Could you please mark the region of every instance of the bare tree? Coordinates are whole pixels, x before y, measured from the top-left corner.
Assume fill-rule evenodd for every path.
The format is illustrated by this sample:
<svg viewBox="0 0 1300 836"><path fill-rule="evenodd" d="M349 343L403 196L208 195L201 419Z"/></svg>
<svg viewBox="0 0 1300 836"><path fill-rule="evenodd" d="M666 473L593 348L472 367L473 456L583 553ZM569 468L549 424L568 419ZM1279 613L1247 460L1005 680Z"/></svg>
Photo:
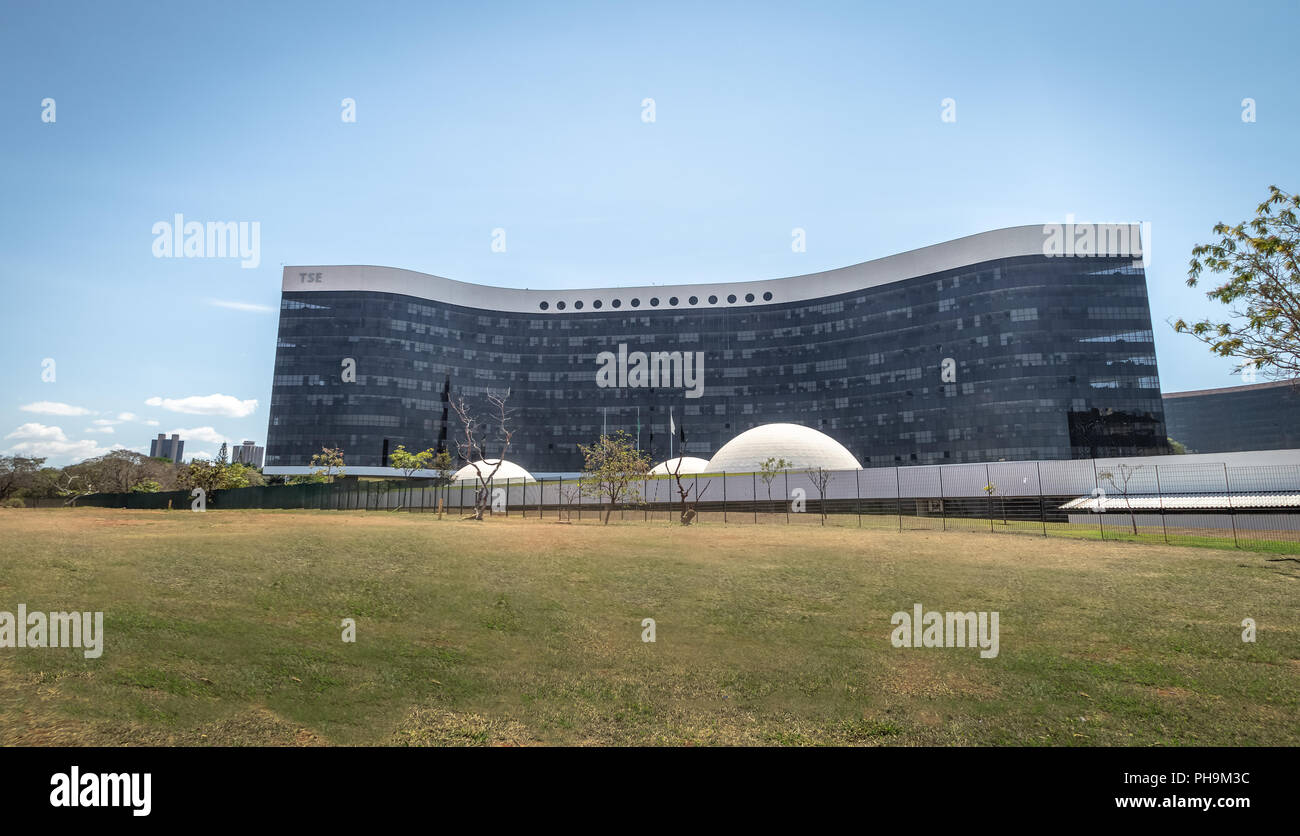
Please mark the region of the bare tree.
<svg viewBox="0 0 1300 836"><path fill-rule="evenodd" d="M62 476L54 485L55 491L61 496L66 498L65 505L75 506L75 502L81 497L95 493L96 489L93 485L85 481L78 475L70 474L65 471ZM82 482L79 487L77 482Z"/></svg>
<svg viewBox="0 0 1300 836"><path fill-rule="evenodd" d="M573 516L572 506L581 499L581 488L580 483L568 485L561 483L559 489L563 518L567 521L571 521Z"/></svg>
<svg viewBox="0 0 1300 836"><path fill-rule="evenodd" d="M833 475L833 471L828 470L822 467L818 467L807 471L813 486L818 490L818 500L821 523L824 527L827 516L825 504L826 489Z"/></svg>
<svg viewBox="0 0 1300 836"><path fill-rule="evenodd" d="M484 396L489 405L490 416L482 426L463 396L451 401L451 406L461 423L464 437L456 441L457 453L474 469L478 486L476 491L473 519L482 521L490 500L490 486L509 449L513 432L511 425L512 410L508 409L507 404L510 393L509 389L502 395L490 393ZM488 447L493 444L498 445L498 454L494 460L488 457ZM492 439L489 427L495 428L496 437Z"/></svg>
<svg viewBox="0 0 1300 836"><path fill-rule="evenodd" d="M1000 498L1003 521L1003 525L1008 525L1005 496L1000 487L995 483L991 482L982 488L988 498L987 508L990 521L992 521L993 515L993 498Z"/></svg>
<svg viewBox="0 0 1300 836"><path fill-rule="evenodd" d="M683 456L676 458L674 468L667 472L673 477L680 500L680 522L684 527L689 525L696 519L697 511L695 507L711 484L711 480L706 483L704 488L697 490L694 504L688 506L688 501L692 487L684 482L683 477L695 474L685 474L681 472ZM698 476L692 483L698 486Z"/></svg>
<svg viewBox="0 0 1300 836"><path fill-rule="evenodd" d="M1133 535L1138 534L1135 517L1129 496L1129 483L1135 473L1144 466L1131 466L1120 462L1117 467L1118 473L1107 470L1098 474L1099 478L1109 481L1112 487L1123 496L1129 513Z"/></svg>

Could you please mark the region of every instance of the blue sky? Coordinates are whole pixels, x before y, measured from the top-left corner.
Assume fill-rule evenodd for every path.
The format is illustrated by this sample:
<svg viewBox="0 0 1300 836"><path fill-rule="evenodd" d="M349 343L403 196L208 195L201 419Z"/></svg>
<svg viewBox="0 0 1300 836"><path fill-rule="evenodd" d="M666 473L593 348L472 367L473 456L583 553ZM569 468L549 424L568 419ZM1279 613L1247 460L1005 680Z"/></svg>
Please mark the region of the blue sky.
<svg viewBox="0 0 1300 836"><path fill-rule="evenodd" d="M381 264L507 287L572 287L771 278L839 267L990 229L1029 223L1147 221L1152 228L1148 280L1164 391L1232 385L1231 367L1164 323L1216 310L1184 281L1191 247L1209 239L1213 223L1249 218L1271 184L1299 189L1300 92L1293 52L1300 12L1296 3L1038 3L330 4L87 4L5 4L0 12L0 296L5 314L0 339L0 450L48 455L56 465L119 445L143 451L156 432L182 431L189 453L214 452L222 439L265 441L282 264ZM152 226L180 212L189 220L257 221L261 231L259 267L245 270L236 259L155 259ZM790 251L794 227L807 230L807 252ZM940 120L942 99L956 99L956 122ZM343 98L356 100L356 123L341 120ZM490 249L495 228L506 229L506 253ZM1241 101L1256 100L1256 122L1243 122ZM45 98L55 99L55 122L41 121ZM646 97L655 99L655 122L641 121ZM55 360L55 380L41 379L44 359Z"/></svg>

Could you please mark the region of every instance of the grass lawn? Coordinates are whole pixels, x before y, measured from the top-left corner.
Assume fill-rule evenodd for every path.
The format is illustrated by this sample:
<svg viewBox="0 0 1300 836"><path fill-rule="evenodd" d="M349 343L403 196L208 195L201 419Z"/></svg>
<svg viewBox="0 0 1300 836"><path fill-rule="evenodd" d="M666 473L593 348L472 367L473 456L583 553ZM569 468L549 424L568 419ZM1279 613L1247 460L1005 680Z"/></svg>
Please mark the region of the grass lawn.
<svg viewBox="0 0 1300 836"><path fill-rule="evenodd" d="M0 510L0 611L103 610L106 636L102 658L85 660L80 649L0 648L0 745L465 744L1299 745L1300 730L1300 562L1283 556L1241 551L960 531L897 531L814 525L674 526L664 523L494 519L481 523L418 514L314 511ZM890 615L920 602L926 609L1000 612L1000 655L982 660L975 649L893 648ZM1249 616L1258 623L1258 641L1243 643L1241 621ZM357 619L356 643L340 641L345 616ZM645 617L657 621L657 642L640 641Z"/></svg>

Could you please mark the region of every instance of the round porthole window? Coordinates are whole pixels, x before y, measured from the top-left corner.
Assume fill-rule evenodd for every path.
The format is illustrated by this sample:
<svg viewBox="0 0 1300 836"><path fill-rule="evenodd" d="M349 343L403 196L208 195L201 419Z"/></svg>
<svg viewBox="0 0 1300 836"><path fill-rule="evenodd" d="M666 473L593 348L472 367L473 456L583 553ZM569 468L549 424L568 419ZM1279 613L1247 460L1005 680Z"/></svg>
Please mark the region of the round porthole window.
<svg viewBox="0 0 1300 836"><path fill-rule="evenodd" d="M620 299L614 299L611 304L615 308L620 308L622 303Z"/></svg>
<svg viewBox="0 0 1300 836"><path fill-rule="evenodd" d="M696 305L698 302L698 297L694 296L690 296L688 301L690 305Z"/></svg>
<svg viewBox="0 0 1300 836"><path fill-rule="evenodd" d="M748 293L750 294L746 294L745 299L746 302L752 302L756 299L752 293Z"/></svg>
<svg viewBox="0 0 1300 836"><path fill-rule="evenodd" d="M715 295L710 295L708 299L709 304L716 304L719 298Z"/></svg>
<svg viewBox="0 0 1300 836"><path fill-rule="evenodd" d="M764 301L771 301L774 295L770 292L764 292L763 297Z"/></svg>
<svg viewBox="0 0 1300 836"><path fill-rule="evenodd" d="M734 304L737 300L737 298L733 293L732 295L728 295L727 299L728 303Z"/></svg>
<svg viewBox="0 0 1300 836"><path fill-rule="evenodd" d="M659 305L659 301L658 297L652 297L650 300L650 305L656 307Z"/></svg>
<svg viewBox="0 0 1300 836"><path fill-rule="evenodd" d="M603 302L598 299L593 301L593 307L597 309L601 309Z"/></svg>
<svg viewBox="0 0 1300 836"><path fill-rule="evenodd" d="M640 302L639 298L633 298L631 301L631 306L635 308L640 306Z"/></svg>
<svg viewBox="0 0 1300 836"><path fill-rule="evenodd" d="M564 310L566 307L566 303L563 301L559 301L556 306L558 310Z"/></svg>
<svg viewBox="0 0 1300 836"><path fill-rule="evenodd" d="M541 310L546 311L549 307L549 303L545 301L542 301L539 306Z"/></svg>
<svg viewBox="0 0 1300 836"><path fill-rule="evenodd" d="M574 303L575 309L581 310L584 305L583 301L579 300Z"/></svg>

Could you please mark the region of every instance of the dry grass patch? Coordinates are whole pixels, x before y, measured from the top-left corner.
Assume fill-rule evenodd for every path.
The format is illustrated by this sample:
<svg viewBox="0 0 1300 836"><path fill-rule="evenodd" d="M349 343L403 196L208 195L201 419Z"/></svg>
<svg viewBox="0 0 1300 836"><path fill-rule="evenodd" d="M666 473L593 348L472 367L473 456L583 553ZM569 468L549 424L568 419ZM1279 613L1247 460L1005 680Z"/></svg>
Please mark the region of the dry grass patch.
<svg viewBox="0 0 1300 836"><path fill-rule="evenodd" d="M534 745L1300 744L1294 717L1300 714L1300 620L1293 567L1243 552L973 532L898 531L819 525L675 526L665 522L573 522L499 517L482 522L407 513L291 511L149 511L54 509L0 512L0 610L103 610L106 634L104 656L90 661L73 649L0 649L0 744ZM933 610L1000 611L1001 653L983 660L975 649L895 649L889 644L891 614L916 603ZM1249 616L1259 623L1259 641L1242 643L1240 621ZM357 619L357 643L342 643L340 620ZM645 617L657 622L657 642L640 641Z"/></svg>

